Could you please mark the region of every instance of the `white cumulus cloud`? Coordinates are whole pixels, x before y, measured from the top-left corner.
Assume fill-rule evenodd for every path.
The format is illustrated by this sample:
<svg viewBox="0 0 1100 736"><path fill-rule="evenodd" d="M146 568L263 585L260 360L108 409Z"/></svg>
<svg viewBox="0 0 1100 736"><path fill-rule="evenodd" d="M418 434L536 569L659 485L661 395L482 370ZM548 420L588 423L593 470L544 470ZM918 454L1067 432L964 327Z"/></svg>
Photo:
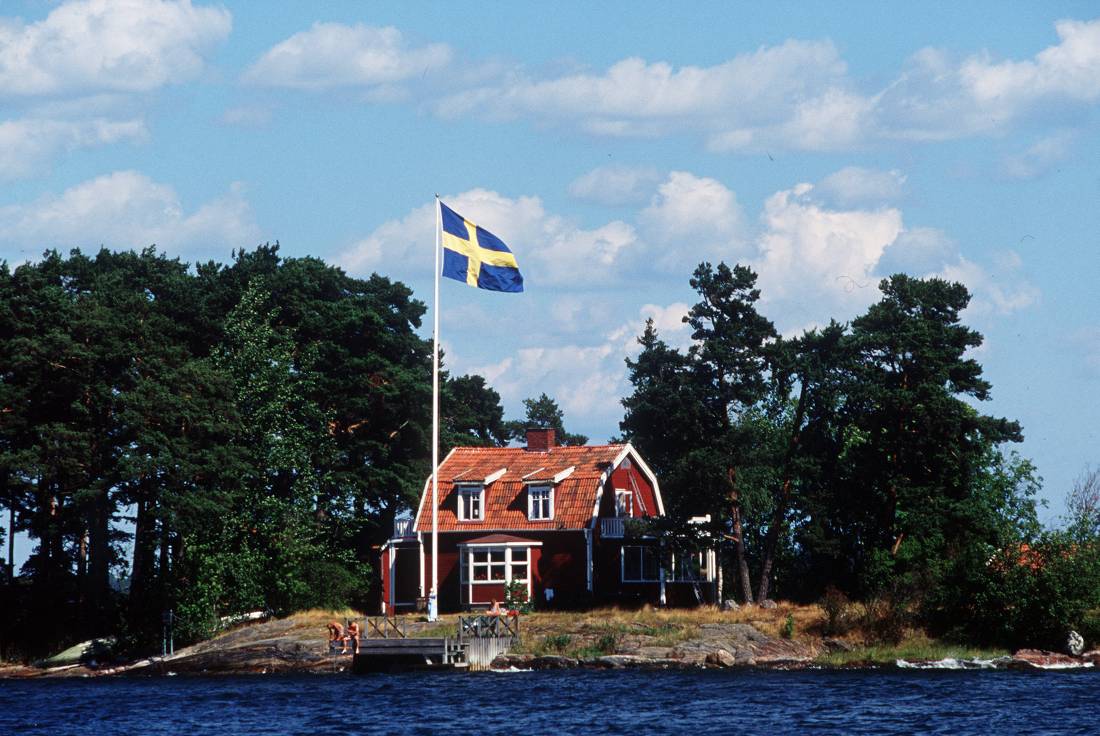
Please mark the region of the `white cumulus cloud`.
<svg viewBox="0 0 1100 736"><path fill-rule="evenodd" d="M45 19L28 25L10 19L0 23L0 96L87 94L98 91L145 92L167 84L192 78L204 68L206 54L227 37L231 29L231 14L223 8L196 6L188 0L74 0L57 6Z"/></svg>
<svg viewBox="0 0 1100 736"><path fill-rule="evenodd" d="M854 166L849 166L831 174L823 179L817 187L818 192L837 204L843 206L884 203L898 199L903 194L906 176L897 170L884 171Z"/></svg>
<svg viewBox="0 0 1100 736"><path fill-rule="evenodd" d="M673 171L658 188L649 205L639 213L639 221L645 238L660 247L654 258L664 269L689 270L702 261L735 260L742 251L745 232L744 216L734 192L715 179L697 176L689 172Z"/></svg>
<svg viewBox="0 0 1100 736"><path fill-rule="evenodd" d="M1030 179L1038 177L1046 173L1068 157L1075 136L1066 130L1040 139L1023 151L1006 157L1002 163L1002 170L1005 176L1012 179Z"/></svg>
<svg viewBox="0 0 1100 736"><path fill-rule="evenodd" d="M445 67L451 61L452 51L448 45L436 43L410 48L401 32L393 27L374 27L361 24L351 25L317 22L308 30L294 34L265 52L244 74L244 81L258 85L313 90L341 87L372 87L389 85Z"/></svg>
<svg viewBox="0 0 1100 736"><path fill-rule="evenodd" d="M57 153L87 147L122 142L140 143L148 140L148 131L142 119L119 120L95 118L80 120L60 120L25 118L0 122L0 179L13 179L32 175L43 170L46 163Z"/></svg>
<svg viewBox="0 0 1100 736"><path fill-rule="evenodd" d="M658 171L651 167L635 167L616 165L611 165L596 168L580 176L569 185L569 194L576 199L600 204L613 205L634 204L644 202L649 199L659 179Z"/></svg>
<svg viewBox="0 0 1100 736"><path fill-rule="evenodd" d="M800 323L808 320L827 321L829 317L846 318L853 310L863 307L877 296L875 268L884 251L903 232L902 213L893 207L871 210L839 210L826 208L812 197L813 186L802 184L788 190L780 191L767 199L762 217L763 231L758 242L758 256L753 259L765 303L778 302L793 310L803 312L796 317Z"/></svg>
<svg viewBox="0 0 1100 736"><path fill-rule="evenodd" d="M176 255L199 259L214 258L225 260L231 249L254 246L261 236L240 185L234 185L224 196L202 204L189 213L172 186L156 182L137 171L119 171L81 183L55 196L46 196L27 204L13 204L0 207L0 217L6 224L0 239L9 251L17 251L27 257L34 257L47 248L66 249L72 247L94 249L102 245L116 249L137 249L155 244Z"/></svg>

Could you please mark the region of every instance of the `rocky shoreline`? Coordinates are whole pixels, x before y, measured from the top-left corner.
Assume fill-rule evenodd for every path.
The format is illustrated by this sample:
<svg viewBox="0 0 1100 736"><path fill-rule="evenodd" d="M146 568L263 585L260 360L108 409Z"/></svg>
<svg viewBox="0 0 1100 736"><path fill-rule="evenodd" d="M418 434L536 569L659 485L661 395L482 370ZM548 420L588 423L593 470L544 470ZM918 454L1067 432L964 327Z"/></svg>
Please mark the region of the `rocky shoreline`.
<svg viewBox="0 0 1100 736"><path fill-rule="evenodd" d="M58 667L0 666L0 678L37 678L113 676L216 675L299 673L333 674L350 671L351 656L328 654L323 638L285 621L271 621L239 629L164 657L155 657L122 664L89 661ZM670 646L657 646L646 636L631 637L619 643L614 653L575 657L553 653L511 653L499 656L492 665L497 670L620 669L646 669L650 670L750 668L791 670L822 666L816 660L824 652L852 649L850 644L836 639L794 640L772 637L745 623L707 623L699 626L697 636ZM896 661L892 663L855 661L834 668L994 669L1045 670L1089 668L1100 665L1100 649L1076 657L1039 650L1021 650L1010 656L986 660Z"/></svg>

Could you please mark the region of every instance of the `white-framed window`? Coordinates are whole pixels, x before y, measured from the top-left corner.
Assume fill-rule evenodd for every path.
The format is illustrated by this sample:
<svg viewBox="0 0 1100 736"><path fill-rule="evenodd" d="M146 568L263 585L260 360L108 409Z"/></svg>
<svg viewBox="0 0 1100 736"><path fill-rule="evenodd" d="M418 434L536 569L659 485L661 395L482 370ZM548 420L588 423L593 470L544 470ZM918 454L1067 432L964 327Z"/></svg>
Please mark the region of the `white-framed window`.
<svg viewBox="0 0 1100 736"><path fill-rule="evenodd" d="M484 517L484 486L458 486L457 491L457 512L459 521L482 521Z"/></svg>
<svg viewBox="0 0 1100 736"><path fill-rule="evenodd" d="M482 584L503 583L511 581L529 582L530 560L529 547L511 546L500 547L468 547L461 556L460 577L462 584Z"/></svg>
<svg viewBox="0 0 1100 736"><path fill-rule="evenodd" d="M700 552L685 552L678 553L674 552L670 554L666 568L666 580L673 582L691 582L705 580L707 576L707 572L704 562L704 554Z"/></svg>
<svg viewBox="0 0 1100 736"><path fill-rule="evenodd" d="M621 552L621 582L657 582L660 578L657 550L651 546L623 546Z"/></svg>
<svg viewBox="0 0 1100 736"><path fill-rule="evenodd" d="M554 516L553 493L553 486L548 485L544 486L529 485L527 489L528 497L528 516L529 520L551 520Z"/></svg>
<svg viewBox="0 0 1100 736"><path fill-rule="evenodd" d="M617 517L633 517L633 494L630 490L616 489L615 494L615 508Z"/></svg>

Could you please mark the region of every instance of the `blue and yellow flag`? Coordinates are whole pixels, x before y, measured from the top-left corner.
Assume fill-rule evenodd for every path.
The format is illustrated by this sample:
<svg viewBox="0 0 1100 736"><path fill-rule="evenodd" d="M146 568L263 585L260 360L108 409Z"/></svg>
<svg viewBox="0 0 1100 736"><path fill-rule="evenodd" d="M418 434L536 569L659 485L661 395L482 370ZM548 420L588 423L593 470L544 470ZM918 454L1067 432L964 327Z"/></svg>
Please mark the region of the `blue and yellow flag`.
<svg viewBox="0 0 1100 736"><path fill-rule="evenodd" d="M523 292L523 281L515 257L509 249L499 238L462 217L441 202L443 264L442 275L478 288L506 292Z"/></svg>

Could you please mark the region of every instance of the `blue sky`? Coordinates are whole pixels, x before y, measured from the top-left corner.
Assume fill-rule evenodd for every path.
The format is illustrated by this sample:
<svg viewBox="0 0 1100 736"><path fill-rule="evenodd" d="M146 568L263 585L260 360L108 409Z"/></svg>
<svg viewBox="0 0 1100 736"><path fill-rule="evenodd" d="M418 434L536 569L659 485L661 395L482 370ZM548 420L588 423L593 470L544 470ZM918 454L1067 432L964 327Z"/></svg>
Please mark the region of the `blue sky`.
<svg viewBox="0 0 1100 736"><path fill-rule="evenodd" d="M747 262L761 274L762 310L788 335L832 318L851 319L877 298L877 280L896 271L962 280L975 295L965 319L987 337L977 353L995 389L985 411L1021 420L1027 440L1017 449L1039 465L1053 521L1074 478L1098 458L1096 393L1100 383L1100 115L1100 11L1094 3L770 3L732 9L728 3L385 4L28 0L0 5L0 257L17 264L51 248L139 248L153 243L185 259L226 259L232 249L278 239L286 255L316 255L361 276L374 271L405 281L427 302L431 295L432 194L508 242L523 268L529 290L522 296L484 293L451 282L443 283L443 338L452 370L485 374L515 416L523 398L545 390L564 407L568 426L601 441L618 432L627 356L647 316L674 345L687 341L679 319L692 301L688 275L701 259Z"/></svg>

